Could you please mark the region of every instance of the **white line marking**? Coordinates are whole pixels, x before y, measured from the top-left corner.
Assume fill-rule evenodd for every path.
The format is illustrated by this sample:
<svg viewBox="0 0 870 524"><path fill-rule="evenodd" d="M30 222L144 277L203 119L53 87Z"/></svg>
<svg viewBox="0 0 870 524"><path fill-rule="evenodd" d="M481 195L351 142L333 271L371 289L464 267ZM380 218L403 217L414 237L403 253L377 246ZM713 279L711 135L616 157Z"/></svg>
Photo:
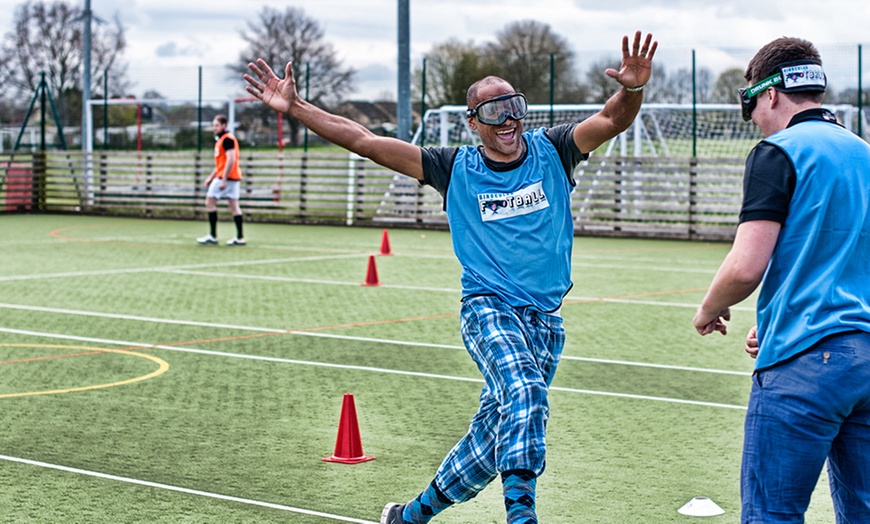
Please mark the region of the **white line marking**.
<svg viewBox="0 0 870 524"><path fill-rule="evenodd" d="M367 254L351 254L349 255L311 256L303 257L291 257L275 259L223 262L167 266L105 270L99 270L41 274L4 276L0 277L0 282L35 280L51 278L59 278L89 276L102 276L109 275L166 271L190 269L202 269L220 267L231 267L301 262L367 257Z"/></svg>
<svg viewBox="0 0 870 524"><path fill-rule="evenodd" d="M559 387L557 386L552 386L548 389L552 391L560 391L593 395L606 396L644 400L658 401L663 402L703 406L710 407L733 409L742 410L747 410L746 406L717 403L661 397L599 391Z"/></svg>
<svg viewBox="0 0 870 524"><path fill-rule="evenodd" d="M641 265L611 264L572 261L572 266L577 267L582 267L596 269L608 269L606 270L618 269L634 271L647 271L673 273L675 272L675 267L667 267L639 264ZM712 269L693 267L680 267L676 270L682 273L716 274L717 268Z"/></svg>
<svg viewBox="0 0 870 524"><path fill-rule="evenodd" d="M278 333L286 331L281 329L264 328L256 327L193 321L179 320L151 317L110 313L93 312L58 308L9 304L0 303L0 309L9 309L73 315L136 321L201 327L235 329L244 331L273 332Z"/></svg>
<svg viewBox="0 0 870 524"><path fill-rule="evenodd" d="M145 343L100 339L88 337L71 336L5 328L0 328L0 332L59 339L74 340L132 347L147 349L148 348L212 356L279 363L369 372L465 382L482 383L484 379L417 372L323 362L318 362L224 352L185 347L179 347ZM746 409L746 406L714 403L699 401L639 395L551 386L550 390L592 395L596 395L694 405L735 409Z"/></svg>
<svg viewBox="0 0 870 524"><path fill-rule="evenodd" d="M570 356L563 355L561 359L598 363L652 368L683 371L698 372L743 376L752 376L751 372L715 369L661 364L605 359L588 357Z"/></svg>
<svg viewBox="0 0 870 524"><path fill-rule="evenodd" d="M0 303L0 309L10 309L106 318L202 327L221 328L270 333L282 333L299 336L328 338L361 342L396 345L414 347L426 347L440 349L465 350L464 346L398 340L295 330L287 330L276 328L257 327L192 321L186 321L129 315L81 311L77 310L8 304ZM631 361L602 359L597 358L563 355L562 360L570 360L619 365L654 368L683 371L746 376L751 376L749 372L649 363Z"/></svg>
<svg viewBox="0 0 870 524"><path fill-rule="evenodd" d="M593 303L597 302L626 304L633 305L646 305L650 306L673 307L688 309L697 309L699 303L674 302L646 300L627 298L587 297L574 297L569 295L566 299L566 305L573 305L576 303ZM739 311L756 312L755 306L743 306L737 305L730 308L733 311Z"/></svg>
<svg viewBox="0 0 870 524"><path fill-rule="evenodd" d="M359 287L363 284L359 282L333 281L314 279L257 275L248 275L236 273L224 273L184 270L172 269L158 270L164 273L214 277L272 281L299 283L306 283L326 285L334 285ZM380 283L378 287L390 289L396 289L440 292L461 293L461 289L451 288L442 288L418 286L394 285L384 283Z"/></svg>
<svg viewBox="0 0 870 524"><path fill-rule="evenodd" d="M376 522L364 520L272 503L248 499L159 483L81 469L10 456L0 455L0 460L17 463L109 480L132 484L221 500L285 511L339 521L361 524L377 524Z"/></svg>

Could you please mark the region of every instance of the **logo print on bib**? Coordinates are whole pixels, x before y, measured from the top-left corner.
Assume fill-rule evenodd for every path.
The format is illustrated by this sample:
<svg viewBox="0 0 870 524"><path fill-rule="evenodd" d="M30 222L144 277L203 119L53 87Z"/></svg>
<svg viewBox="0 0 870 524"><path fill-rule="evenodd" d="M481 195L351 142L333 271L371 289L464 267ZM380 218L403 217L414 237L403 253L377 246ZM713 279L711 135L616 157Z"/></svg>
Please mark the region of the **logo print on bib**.
<svg viewBox="0 0 870 524"><path fill-rule="evenodd" d="M532 213L549 207L549 203L542 187L542 182L538 182L513 193L485 193L477 195L482 221L498 220Z"/></svg>

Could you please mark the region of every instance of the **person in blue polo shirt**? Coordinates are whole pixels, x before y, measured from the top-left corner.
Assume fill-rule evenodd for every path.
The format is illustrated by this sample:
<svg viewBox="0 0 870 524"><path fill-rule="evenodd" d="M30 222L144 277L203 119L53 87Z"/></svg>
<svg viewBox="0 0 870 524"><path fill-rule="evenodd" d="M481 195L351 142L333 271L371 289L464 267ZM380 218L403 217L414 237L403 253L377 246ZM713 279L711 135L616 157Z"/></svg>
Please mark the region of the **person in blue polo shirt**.
<svg viewBox="0 0 870 524"><path fill-rule="evenodd" d="M741 482L743 523L801 523L826 460L837 523L870 523L870 145L837 123L836 116L821 106L827 82L818 51L810 42L795 38L780 38L764 46L749 63L745 76L751 87L739 90L744 119L753 121L767 137L752 150L746 162L743 203L734 242L693 319L698 333L726 332L730 306L745 299L761 284L757 302L757 324L747 335L746 350L756 361L745 427Z"/></svg>
<svg viewBox="0 0 870 524"><path fill-rule="evenodd" d="M570 204L574 168L599 146L631 125L642 104L643 85L649 80L657 43L637 32L630 48L628 36L623 38L621 68L604 71L621 85L601 111L581 122L523 132L527 101L508 81L491 75L476 82L467 91L467 122L480 138L481 146L422 148L395 138L378 137L359 124L323 111L299 98L289 62L282 81L262 59L248 65L253 75L245 75L249 92L275 110L292 115L316 134L381 165L435 187L443 197L455 251L462 267L461 331L466 347L485 379L479 406L467 433L447 456L427 489L405 504L388 503L381 514L381 524L423 524L451 505L471 499L501 475L508 523L518 524L536 523L535 495L536 480L545 468L545 428L549 413L547 394L566 339L559 308L571 285L571 253L574 233Z"/></svg>

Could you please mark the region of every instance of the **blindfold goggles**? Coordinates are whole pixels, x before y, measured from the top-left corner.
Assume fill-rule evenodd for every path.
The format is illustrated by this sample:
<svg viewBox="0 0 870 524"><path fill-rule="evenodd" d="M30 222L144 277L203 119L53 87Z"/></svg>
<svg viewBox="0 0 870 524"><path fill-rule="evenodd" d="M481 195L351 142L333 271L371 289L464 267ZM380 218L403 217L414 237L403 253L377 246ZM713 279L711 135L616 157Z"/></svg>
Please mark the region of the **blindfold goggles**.
<svg viewBox="0 0 870 524"><path fill-rule="evenodd" d="M527 101L524 95L520 93L513 93L504 95L484 101L478 104L472 109L467 109L466 114L467 118L477 117L478 121L487 125L501 125L509 118L516 120L520 120L525 117L528 111Z"/></svg>
<svg viewBox="0 0 870 524"><path fill-rule="evenodd" d="M778 90L786 93L795 92L824 92L826 87L826 76L819 62L805 60L785 63L778 67L778 71L772 75L747 88L738 89L738 93L744 121L750 121L752 113L757 104L757 96L770 87L774 87Z"/></svg>

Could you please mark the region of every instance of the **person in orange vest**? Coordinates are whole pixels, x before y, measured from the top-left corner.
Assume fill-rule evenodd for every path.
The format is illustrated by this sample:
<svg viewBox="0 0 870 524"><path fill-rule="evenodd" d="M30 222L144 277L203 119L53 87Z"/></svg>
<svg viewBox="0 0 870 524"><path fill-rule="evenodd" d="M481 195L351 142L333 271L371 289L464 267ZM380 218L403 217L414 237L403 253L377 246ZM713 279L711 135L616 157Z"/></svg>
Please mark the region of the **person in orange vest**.
<svg viewBox="0 0 870 524"><path fill-rule="evenodd" d="M227 241L227 246L245 246L246 242L243 235L243 216L239 202L240 188L242 175L239 165L240 151L237 138L227 130L228 120L225 115L217 115L212 123L215 135L215 146L214 150L215 168L205 181L207 189L206 207L210 229L210 233L197 239L197 243L205 245L217 244L217 201L222 198L226 198L236 226L236 237Z"/></svg>

